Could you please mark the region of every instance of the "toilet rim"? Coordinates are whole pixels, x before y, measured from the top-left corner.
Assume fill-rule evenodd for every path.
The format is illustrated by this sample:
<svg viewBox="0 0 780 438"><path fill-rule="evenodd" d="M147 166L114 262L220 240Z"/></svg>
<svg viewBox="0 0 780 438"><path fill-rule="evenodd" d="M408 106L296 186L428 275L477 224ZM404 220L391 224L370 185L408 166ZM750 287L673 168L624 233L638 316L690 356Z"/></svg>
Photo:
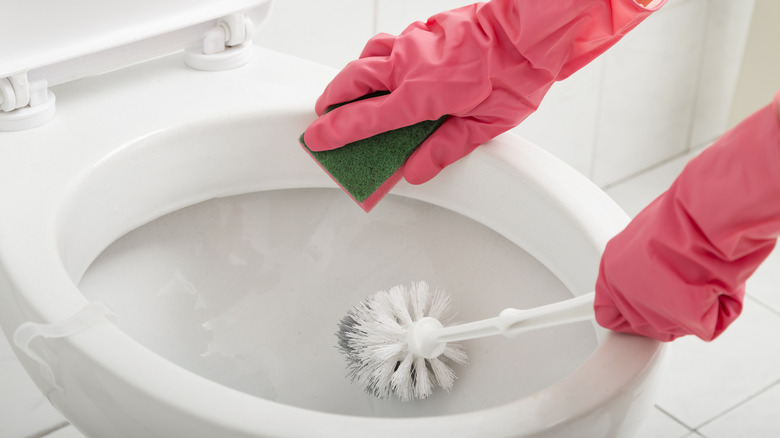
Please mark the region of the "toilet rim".
<svg viewBox="0 0 780 438"><path fill-rule="evenodd" d="M566 419L576 418L596 408L645 377L659 359L662 344L654 340L608 332L592 356L572 374L535 394L498 407L454 415L404 419L359 417L319 412L281 404L245 394L189 372L146 349L108 320L99 319L94 324L58 342L61 346L115 376L120 385L145 393L165 403L233 429L252 431L261 425L266 433L299 431L302 435L316 430L332 428L334 435L347 436L354 428L356 437L367 428L385 431L387 435L400 433L417 424L433 427L457 437L481 424L500 423L510 432L541 430ZM333 183L297 149L280 148L284 156L294 156L297 178L278 181L272 178L255 185L233 180L234 186L194 190L183 198L180 192L139 216L129 215L121 230L112 230L113 237L88 251L90 261L69 259L70 243L62 239L78 221L72 215L81 210L77 200L85 187L91 184L96 176L122 178L111 165L127 166L127 159L139 159L161 133L155 133L138 141L122 146L72 183L46 215L45 226L35 234L1 232L6 241L0 248L0 254L24 248L35 251L37 260L3 257L8 276L18 291L35 291L19 298L25 309L19 320L49 324L56 323L82 311L89 303L77 287L73 272L78 278L101 250L125 232L164 214L213 197L263 190L305 187L334 187ZM429 202L476 219L494 229L499 228L479 206L450 201L448 196L468 189L468 177L450 175L487 168L520 176L542 196L548 197L582 225L578 230L597 247L603 247L609 237L621 228L627 219L605 194L578 173L540 149L512 135L504 135L483 146L429 184L417 187L401 184L394 194ZM244 117L290 121L295 128L307 125L311 118L308 109L295 109L284 112L261 111ZM227 114L212 124L233 123L236 119ZM45 293L46 300L35 296L36 292L53 290L58 293ZM41 266L46 266L51 275L40 276ZM59 375L67 388L68 375ZM220 410L217 403L231 408ZM618 358L622 366L613 367ZM57 398L55 389L49 397ZM155 370L149 374L138 370Z"/></svg>

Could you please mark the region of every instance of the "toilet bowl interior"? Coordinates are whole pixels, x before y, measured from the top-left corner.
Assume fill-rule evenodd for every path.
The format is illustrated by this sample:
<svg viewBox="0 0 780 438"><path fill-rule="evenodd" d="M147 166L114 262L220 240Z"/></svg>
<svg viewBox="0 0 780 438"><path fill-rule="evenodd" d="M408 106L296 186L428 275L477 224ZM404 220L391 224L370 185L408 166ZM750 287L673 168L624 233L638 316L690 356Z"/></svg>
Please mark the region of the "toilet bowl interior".
<svg viewBox="0 0 780 438"><path fill-rule="evenodd" d="M115 312L120 328L153 351L191 371L232 388L273 401L324 412L369 416L424 416L459 413L497 406L527 396L563 378L584 362L597 345L594 327L588 322L533 332L511 339L497 337L465 343L471 364L454 368L459 378L451 394L436 391L430 399L410 403L372 399L346 377L345 361L336 348L336 321L369 293L419 279L450 292L458 320L466 321L492 317L506 307L528 308L572 297L564 285L533 257L489 228L448 210L423 202L393 195L368 216L337 189L294 189L259 192L211 200L171 213L125 235L103 252L82 277L80 288L90 301L101 301Z"/></svg>
<svg viewBox="0 0 780 438"><path fill-rule="evenodd" d="M452 293L463 321L492 316L503 308L535 306L588 292L595 275L602 238L589 230L588 219L578 217L578 208L594 208L591 200L578 207L579 186L564 186L573 200L550 196L555 186L541 181L556 177L556 169L536 160L535 149L511 139L512 156L533 161L526 175L500 153L506 145L490 144L429 184L418 187L402 186L369 216L360 211L300 149L294 139L310 121L309 113L277 111L220 118L147 135L111 154L75 183L60 208L57 233L59 253L67 272L88 299L102 301L114 308L120 328L160 355L217 382L266 399L327 412L376 416L436 415L476 410L522 398L551 384L575 370L594 350L602 332L589 322L529 334L515 340L493 339L470 343L471 366L457 371L461 377L454 392L405 406L376 401L346 382L344 364L333 347L335 324L348 308L367 294L413 280L425 280Z"/></svg>

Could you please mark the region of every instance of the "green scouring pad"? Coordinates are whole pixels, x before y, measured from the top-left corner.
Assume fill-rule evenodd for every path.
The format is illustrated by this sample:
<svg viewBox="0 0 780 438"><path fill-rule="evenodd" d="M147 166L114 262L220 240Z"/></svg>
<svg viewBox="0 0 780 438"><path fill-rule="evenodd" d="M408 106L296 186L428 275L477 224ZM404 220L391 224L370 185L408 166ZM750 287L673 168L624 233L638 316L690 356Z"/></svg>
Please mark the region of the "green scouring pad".
<svg viewBox="0 0 780 438"><path fill-rule="evenodd" d="M381 133L371 137L351 143L336 149L325 151L312 151L306 145L302 134L300 138L301 145L340 186L368 213L392 188L402 177L402 167L414 150L444 122L447 115L437 120L422 121L413 125ZM366 97L375 97L377 93Z"/></svg>

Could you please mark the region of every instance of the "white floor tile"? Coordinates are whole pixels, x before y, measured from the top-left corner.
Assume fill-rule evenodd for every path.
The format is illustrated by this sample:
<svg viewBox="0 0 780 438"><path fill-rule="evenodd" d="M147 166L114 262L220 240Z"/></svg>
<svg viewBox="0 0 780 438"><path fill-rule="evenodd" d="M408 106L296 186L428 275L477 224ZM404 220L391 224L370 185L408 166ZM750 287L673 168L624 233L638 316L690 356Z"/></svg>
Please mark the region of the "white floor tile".
<svg viewBox="0 0 780 438"><path fill-rule="evenodd" d="M17 360L5 336L0 333L0 389L0 437L7 438L21 438L34 435L44 430L49 429L65 421L61 415L38 390Z"/></svg>
<svg viewBox="0 0 780 438"><path fill-rule="evenodd" d="M658 406L690 428L695 429L748 399L780 379L780 331L780 317L748 297L742 316L721 336L710 344L693 337L685 337L674 342L671 347L670 361L657 402Z"/></svg>
<svg viewBox="0 0 780 438"><path fill-rule="evenodd" d="M687 437L692 431L676 421L660 410L655 408L652 413L643 426L634 438L678 438Z"/></svg>
<svg viewBox="0 0 780 438"><path fill-rule="evenodd" d="M739 437L762 438L772 438L780 436L780 417L779 413L780 401L780 385L776 385L771 388L712 422L701 428L701 433L710 438L726 438Z"/></svg>

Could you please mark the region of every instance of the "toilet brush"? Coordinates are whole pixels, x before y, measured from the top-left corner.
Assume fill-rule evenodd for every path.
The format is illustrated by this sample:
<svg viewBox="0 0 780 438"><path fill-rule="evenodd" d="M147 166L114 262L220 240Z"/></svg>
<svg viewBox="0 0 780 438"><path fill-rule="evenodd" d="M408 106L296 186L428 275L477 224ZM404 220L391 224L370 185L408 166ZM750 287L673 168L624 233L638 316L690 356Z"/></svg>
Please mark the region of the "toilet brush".
<svg viewBox="0 0 780 438"><path fill-rule="evenodd" d="M453 342L499 335L510 337L531 330L593 319L593 293L530 309L505 309L496 317L464 324L444 326L450 322L450 297L438 290L432 291L425 282L415 282L408 286L397 286L387 291L378 292L351 309L338 325L338 348L348 357L349 378L379 399L394 396L403 401L428 398L437 385L448 391L453 387L455 375L448 363L466 364L467 357L462 345Z"/></svg>

